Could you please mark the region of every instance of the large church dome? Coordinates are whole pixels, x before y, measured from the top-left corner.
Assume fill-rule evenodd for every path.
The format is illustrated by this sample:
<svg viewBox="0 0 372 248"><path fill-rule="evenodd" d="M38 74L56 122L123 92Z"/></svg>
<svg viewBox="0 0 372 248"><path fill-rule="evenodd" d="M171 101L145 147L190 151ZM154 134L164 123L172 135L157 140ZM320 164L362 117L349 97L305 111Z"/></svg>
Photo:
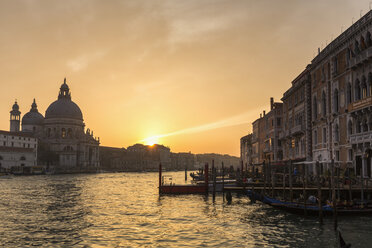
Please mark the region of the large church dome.
<svg viewBox="0 0 372 248"><path fill-rule="evenodd" d="M42 125L44 120L44 119L43 115L39 113L37 107L35 99L34 100L31 106L31 110L23 116L22 121L22 125Z"/></svg>
<svg viewBox="0 0 372 248"><path fill-rule="evenodd" d="M45 115L45 119L56 118L68 118L72 119L83 120L83 116L81 111L78 105L74 103L71 99L71 94L70 94L68 85L66 83L66 79L65 79L63 84L61 85L59 95L57 100L51 104L50 105L47 109Z"/></svg>

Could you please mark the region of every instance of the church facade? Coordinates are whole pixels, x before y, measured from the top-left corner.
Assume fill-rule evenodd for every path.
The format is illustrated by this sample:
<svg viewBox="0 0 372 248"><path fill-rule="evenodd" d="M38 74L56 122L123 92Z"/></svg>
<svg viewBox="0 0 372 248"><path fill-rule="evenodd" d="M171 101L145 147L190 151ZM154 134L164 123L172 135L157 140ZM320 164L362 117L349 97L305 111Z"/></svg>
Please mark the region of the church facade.
<svg viewBox="0 0 372 248"><path fill-rule="evenodd" d="M61 85L57 100L50 104L45 113L45 117L38 111L35 99L31 106L31 110L20 119L21 112L17 109L17 111L12 110L10 117L10 131L17 132L27 133L38 139L39 143L38 156L38 164L45 166L47 170L53 171L57 173L82 172L93 172L98 170L99 166L99 138L94 137L90 129L85 129L85 126L82 112L77 104L72 101L69 87L65 79L63 84Z"/></svg>

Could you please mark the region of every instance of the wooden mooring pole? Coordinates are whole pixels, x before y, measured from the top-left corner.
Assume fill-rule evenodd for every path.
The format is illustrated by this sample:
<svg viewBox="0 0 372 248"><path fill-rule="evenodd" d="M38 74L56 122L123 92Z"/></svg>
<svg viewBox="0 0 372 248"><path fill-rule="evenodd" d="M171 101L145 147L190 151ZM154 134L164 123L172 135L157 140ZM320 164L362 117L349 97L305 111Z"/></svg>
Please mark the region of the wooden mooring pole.
<svg viewBox="0 0 372 248"><path fill-rule="evenodd" d="M293 192L292 177L293 171L292 160L290 160L289 167L289 179L290 195L290 202L293 202Z"/></svg>
<svg viewBox="0 0 372 248"><path fill-rule="evenodd" d="M161 193L162 179L162 165L163 164L159 163L159 195Z"/></svg>
<svg viewBox="0 0 372 248"><path fill-rule="evenodd" d="M306 193L307 183L306 167L305 162L302 167L303 171L302 172L302 178L303 190L304 206L304 215L307 216L307 191Z"/></svg>
<svg viewBox="0 0 372 248"><path fill-rule="evenodd" d="M214 165L214 160L212 160L212 171L213 187L213 201L215 201L216 191L216 169Z"/></svg>
<svg viewBox="0 0 372 248"><path fill-rule="evenodd" d="M319 163L317 160L316 165L317 180L318 194L318 200L319 216L319 220L320 224L323 224L323 220L322 205L322 199L321 182L321 177L320 172Z"/></svg>
<svg viewBox="0 0 372 248"><path fill-rule="evenodd" d="M364 208L364 178L363 173L363 169L362 167L360 171L361 181L361 208Z"/></svg>
<svg viewBox="0 0 372 248"><path fill-rule="evenodd" d="M331 162L331 178L332 196L332 203L333 213L334 229L337 230L337 205L335 185L334 174L334 159L332 159Z"/></svg>
<svg viewBox="0 0 372 248"><path fill-rule="evenodd" d="M222 161L222 188L223 202L224 200L224 176L225 172L224 168L224 164Z"/></svg>
<svg viewBox="0 0 372 248"><path fill-rule="evenodd" d="M266 193L266 183L267 173L266 164L264 160L263 163L263 169L264 173L263 177L264 181L264 187L263 192L265 196Z"/></svg>

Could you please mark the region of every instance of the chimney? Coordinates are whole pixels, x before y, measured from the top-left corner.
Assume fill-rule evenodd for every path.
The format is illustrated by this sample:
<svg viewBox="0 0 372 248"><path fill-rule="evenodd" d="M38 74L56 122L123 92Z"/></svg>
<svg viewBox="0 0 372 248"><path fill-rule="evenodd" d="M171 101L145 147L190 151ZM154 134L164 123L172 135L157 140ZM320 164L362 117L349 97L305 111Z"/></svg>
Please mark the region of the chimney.
<svg viewBox="0 0 372 248"><path fill-rule="evenodd" d="M274 99L272 96L270 99L270 110L273 110L274 103Z"/></svg>
<svg viewBox="0 0 372 248"><path fill-rule="evenodd" d="M318 48L318 54L320 54L320 48Z"/></svg>
<svg viewBox="0 0 372 248"><path fill-rule="evenodd" d="M264 109L263 114L264 117L266 112L266 111Z"/></svg>
<svg viewBox="0 0 372 248"><path fill-rule="evenodd" d="M262 114L260 114L260 118L262 118Z"/></svg>

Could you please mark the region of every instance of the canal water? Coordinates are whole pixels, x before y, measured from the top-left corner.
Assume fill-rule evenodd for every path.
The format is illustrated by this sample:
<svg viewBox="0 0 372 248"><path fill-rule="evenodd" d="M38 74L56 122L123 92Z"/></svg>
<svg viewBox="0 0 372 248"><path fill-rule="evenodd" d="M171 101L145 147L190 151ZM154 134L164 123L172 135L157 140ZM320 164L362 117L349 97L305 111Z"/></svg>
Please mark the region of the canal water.
<svg viewBox="0 0 372 248"><path fill-rule="evenodd" d="M105 174L54 175L14 177L10 179L0 179L0 247L26 247L31 246L62 247L336 247L336 236L333 230L332 218L325 220L325 224L320 226L316 218L306 218L286 213L258 203L251 205L246 196L234 197L231 205L224 202L222 196L217 196L214 203L210 197L198 195L170 196L159 196L157 189L158 173L109 173ZM352 243L352 247L372 247L372 217L349 217L340 219L339 223L345 240ZM184 183L184 172L173 172L173 181Z"/></svg>

